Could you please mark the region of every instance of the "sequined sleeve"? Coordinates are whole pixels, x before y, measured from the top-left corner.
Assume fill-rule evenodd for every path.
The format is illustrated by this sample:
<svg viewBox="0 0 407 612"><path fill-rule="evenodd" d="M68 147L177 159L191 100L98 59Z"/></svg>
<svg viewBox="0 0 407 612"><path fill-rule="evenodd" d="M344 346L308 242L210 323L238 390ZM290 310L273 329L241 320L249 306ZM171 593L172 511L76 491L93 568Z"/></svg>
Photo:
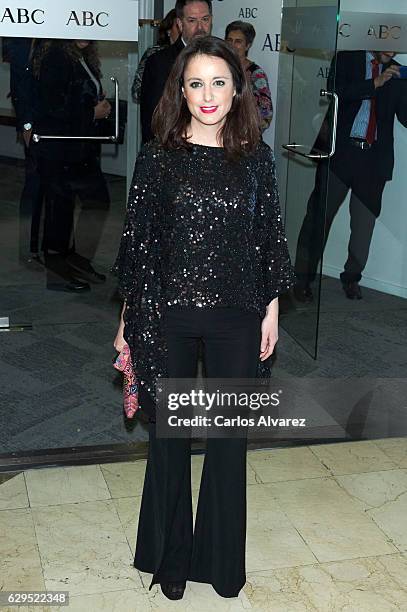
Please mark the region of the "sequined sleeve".
<svg viewBox="0 0 407 612"><path fill-rule="evenodd" d="M123 232L117 257L113 269L118 279L118 291L123 299L138 295L142 286L146 271L152 261L157 244L157 222L159 205L160 181L162 170L159 159L162 154L153 143L148 143L142 149L137 158L129 194Z"/></svg>
<svg viewBox="0 0 407 612"><path fill-rule="evenodd" d="M267 146L266 150L260 161L259 176L257 192L257 208L255 222L256 234L256 248L260 253L262 265L264 288L264 294L268 304L275 298L284 293L292 286L295 277L288 250L280 208L274 156L272 150Z"/></svg>

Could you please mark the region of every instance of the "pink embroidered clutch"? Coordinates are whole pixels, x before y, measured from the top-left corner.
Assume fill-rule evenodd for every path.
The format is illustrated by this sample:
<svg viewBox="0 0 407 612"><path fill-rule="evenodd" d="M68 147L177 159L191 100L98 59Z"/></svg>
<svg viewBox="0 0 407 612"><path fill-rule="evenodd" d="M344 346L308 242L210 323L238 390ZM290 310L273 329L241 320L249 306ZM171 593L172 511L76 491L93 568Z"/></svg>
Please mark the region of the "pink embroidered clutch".
<svg viewBox="0 0 407 612"><path fill-rule="evenodd" d="M128 347L127 343L116 359L113 364L114 368L123 373L123 407L127 418L132 418L138 409L139 408L138 393L138 383L133 370L129 346Z"/></svg>

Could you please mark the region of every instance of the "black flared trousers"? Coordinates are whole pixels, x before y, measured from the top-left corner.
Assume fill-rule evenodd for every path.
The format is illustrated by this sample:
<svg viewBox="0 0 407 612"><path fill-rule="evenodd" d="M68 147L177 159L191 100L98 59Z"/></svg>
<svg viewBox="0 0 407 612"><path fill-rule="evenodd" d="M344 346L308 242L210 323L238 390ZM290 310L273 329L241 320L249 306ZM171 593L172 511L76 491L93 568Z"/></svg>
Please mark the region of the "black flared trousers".
<svg viewBox="0 0 407 612"><path fill-rule="evenodd" d="M201 480L195 525L193 530L191 483L191 439L156 438L155 423L149 422L149 449L138 528L134 565L139 570L153 574L151 585L160 582L189 580L211 584L219 595L226 597L236 597L246 581L245 568L246 521L246 470L247 438L208 438ZM197 369L198 341L203 340L205 373L208 378L255 378L260 351L261 319L258 314L237 308L182 308L170 307L162 319L168 347L169 378L195 378Z"/></svg>

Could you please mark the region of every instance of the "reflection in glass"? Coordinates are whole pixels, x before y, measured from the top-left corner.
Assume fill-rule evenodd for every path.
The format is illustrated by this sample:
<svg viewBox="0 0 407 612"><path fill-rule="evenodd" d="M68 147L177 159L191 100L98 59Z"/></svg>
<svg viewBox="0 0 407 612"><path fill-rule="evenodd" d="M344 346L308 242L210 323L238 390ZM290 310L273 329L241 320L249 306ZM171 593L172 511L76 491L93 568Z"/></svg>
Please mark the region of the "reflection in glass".
<svg viewBox="0 0 407 612"><path fill-rule="evenodd" d="M8 316L13 326L30 325L29 331L0 334L0 348L3 424L0 440L0 453L130 442L144 438L141 423L127 429L121 410L121 387L111 363L114 352L112 341L120 306L116 293L116 279L108 273L115 259L122 230L127 194L127 174L134 164L137 130L135 125L136 105L129 99L128 84L137 64L137 46L131 43L103 42L77 45L74 41L3 39L3 61L0 65L0 195L1 235L0 316ZM102 144L86 140L42 140L33 143L32 133L76 136L113 133L114 112L105 118L109 105L97 97L113 102L114 91L110 76L116 76L120 85L120 126L123 137L118 144ZM91 56L82 53L83 49L97 49ZM71 285L77 281L85 290ZM26 72L27 61L33 68ZM132 123L129 131L127 123L129 117ZM105 113L94 112L97 106Z"/></svg>
<svg viewBox="0 0 407 612"><path fill-rule="evenodd" d="M320 6L306 6L307 2L296 2L286 1L283 8L282 39L282 50L280 54L276 127L276 151L281 151L281 147L289 143L306 155L322 152L326 154L330 151L333 129L333 117L329 110L328 98L321 95L321 90L331 90L328 85L330 67L336 51L336 35L338 2L325 2ZM282 201L285 205L285 218L287 237L292 260L296 259L298 237L306 214L308 196L313 190L318 164L311 159L284 151L278 158L278 173ZM311 355L316 356L319 304L319 290L320 266L316 267L315 274L316 283L313 296L301 296L303 300L298 300L298 290L289 302L282 304L282 325ZM312 239L321 242L323 238L317 228ZM326 184L321 192L321 207L325 204ZM322 37L312 34L317 27L324 33ZM298 20L302 29L298 32ZM329 159L324 163L329 168Z"/></svg>

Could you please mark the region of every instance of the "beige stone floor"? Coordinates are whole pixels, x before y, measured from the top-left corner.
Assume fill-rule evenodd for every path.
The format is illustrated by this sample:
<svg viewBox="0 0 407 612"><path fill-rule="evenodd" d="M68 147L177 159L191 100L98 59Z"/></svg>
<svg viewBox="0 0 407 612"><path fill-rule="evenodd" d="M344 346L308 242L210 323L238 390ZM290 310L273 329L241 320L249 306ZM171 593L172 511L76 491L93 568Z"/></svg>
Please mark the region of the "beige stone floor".
<svg viewBox="0 0 407 612"><path fill-rule="evenodd" d="M374 612L407 611L407 437L373 441L317 445L248 453L248 498L247 583L237 599L221 599L208 584L188 583L183 601L171 602L164 597L157 585L147 591L151 575L137 572L132 564L145 461L97 465L30 470L8 479L0 485L0 590L69 590L70 608L11 607L0 610L68 610L72 612L142 612L175 610L193 612L252 610L260 612ZM192 456L193 488L195 506L203 456Z"/></svg>

